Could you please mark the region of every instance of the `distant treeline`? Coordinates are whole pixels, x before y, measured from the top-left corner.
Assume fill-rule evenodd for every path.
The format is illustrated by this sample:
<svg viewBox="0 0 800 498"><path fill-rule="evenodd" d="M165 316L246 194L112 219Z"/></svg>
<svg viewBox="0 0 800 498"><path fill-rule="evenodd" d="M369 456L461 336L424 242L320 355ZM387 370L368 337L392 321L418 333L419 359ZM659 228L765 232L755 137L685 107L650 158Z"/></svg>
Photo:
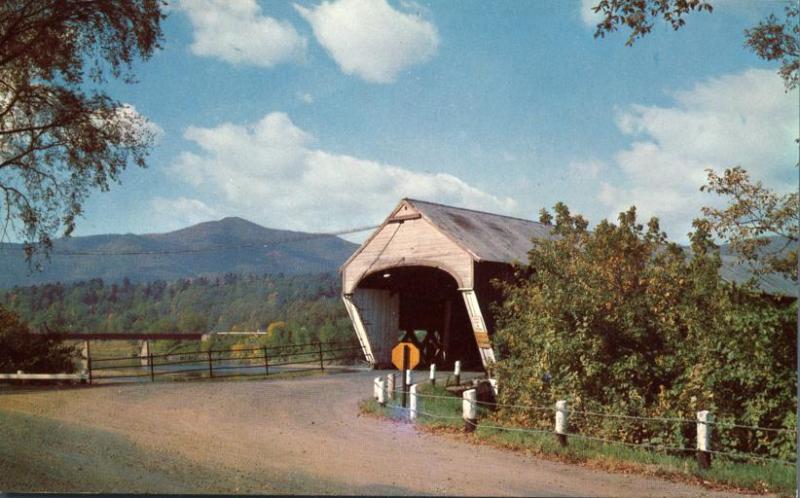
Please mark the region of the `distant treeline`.
<svg viewBox="0 0 800 498"><path fill-rule="evenodd" d="M67 284L57 283L26 287L17 287L0 293L0 304L21 317L34 331L75 332L161 332L270 331L270 342L293 343L315 341L350 340L353 334L349 320L339 297L340 285L338 277L330 272L307 275L254 275L226 274L213 278L182 279L172 282L157 281L135 284L126 279L119 284L108 284L98 279Z"/></svg>

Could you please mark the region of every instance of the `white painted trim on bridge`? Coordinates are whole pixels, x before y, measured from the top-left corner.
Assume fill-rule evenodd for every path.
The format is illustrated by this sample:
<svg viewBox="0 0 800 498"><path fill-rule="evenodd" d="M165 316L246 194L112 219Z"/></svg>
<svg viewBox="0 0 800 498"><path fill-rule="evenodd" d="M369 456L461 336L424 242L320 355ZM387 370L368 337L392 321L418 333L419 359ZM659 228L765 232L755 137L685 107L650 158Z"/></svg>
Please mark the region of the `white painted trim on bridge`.
<svg viewBox="0 0 800 498"><path fill-rule="evenodd" d="M480 332L488 334L488 330L484 319L476 293L473 289L460 289L471 323L472 327L474 333ZM486 348L478 347L484 369L497 361L492 347Z"/></svg>
<svg viewBox="0 0 800 498"><path fill-rule="evenodd" d="M368 338L366 329L359 311L352 298L352 295L343 295L342 297L344 304L352 323L366 359L370 364L374 365L375 361L371 345Z"/></svg>

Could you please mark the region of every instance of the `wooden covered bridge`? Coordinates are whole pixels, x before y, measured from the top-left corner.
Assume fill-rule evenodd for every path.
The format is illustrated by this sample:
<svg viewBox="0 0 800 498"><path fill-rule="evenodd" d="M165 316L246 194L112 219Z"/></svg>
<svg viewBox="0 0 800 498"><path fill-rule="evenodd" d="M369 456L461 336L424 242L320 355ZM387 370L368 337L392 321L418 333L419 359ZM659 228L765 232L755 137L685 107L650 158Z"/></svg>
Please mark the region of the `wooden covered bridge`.
<svg viewBox="0 0 800 498"><path fill-rule="evenodd" d="M534 238L549 238L551 227L533 221L404 198L382 224L341 267L343 299L367 360L376 367L389 366L392 347L402 339L418 342L423 350L423 359L449 368L455 360L461 360L464 367L481 368L495 361L492 345L494 324L490 306L501 297L490 280L510 278L513 261L525 262Z"/></svg>

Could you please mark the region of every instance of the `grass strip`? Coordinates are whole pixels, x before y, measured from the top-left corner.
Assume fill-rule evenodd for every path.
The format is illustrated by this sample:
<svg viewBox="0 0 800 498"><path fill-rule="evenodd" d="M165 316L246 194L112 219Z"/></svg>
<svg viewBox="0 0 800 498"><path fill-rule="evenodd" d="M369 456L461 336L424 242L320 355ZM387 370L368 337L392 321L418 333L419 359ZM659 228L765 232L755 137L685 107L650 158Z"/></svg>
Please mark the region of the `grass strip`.
<svg viewBox="0 0 800 498"><path fill-rule="evenodd" d="M784 496L794 496L796 480L794 467L775 462L752 463L736 461L721 456L714 459L710 469L704 470L699 468L692 454L683 456L617 444L570 438L567 447L561 447L553 434L522 432L483 427L479 424L475 433L463 436L471 442L520 451L555 460L585 465L615 472L634 472L697 484L716 489L726 489L762 493L777 493ZM463 431L464 423L461 419L462 399L451 395L451 399L418 397L418 425L433 432L457 433ZM362 412L398 421L407 421L407 411L398 407L400 401L399 396L382 407L373 399L362 401L360 408ZM421 385L419 393L440 396L448 396L449 392L441 386ZM479 420L485 420L493 414L487 407L479 407ZM502 422L486 420L486 424L502 426Z"/></svg>

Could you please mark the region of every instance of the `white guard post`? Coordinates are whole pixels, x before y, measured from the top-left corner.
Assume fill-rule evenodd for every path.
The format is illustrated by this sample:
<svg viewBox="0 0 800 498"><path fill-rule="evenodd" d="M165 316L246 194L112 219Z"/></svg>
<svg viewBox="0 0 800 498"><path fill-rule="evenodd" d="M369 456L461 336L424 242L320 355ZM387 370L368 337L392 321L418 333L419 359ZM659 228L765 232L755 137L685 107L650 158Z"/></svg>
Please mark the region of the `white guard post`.
<svg viewBox="0 0 800 498"><path fill-rule="evenodd" d="M477 425L477 389L468 389L463 392L462 409L462 417L465 422L465 432L473 432Z"/></svg>
<svg viewBox="0 0 800 498"><path fill-rule="evenodd" d="M377 384L378 392L378 403L383 407L386 403L387 396L386 393L386 387L384 379L378 378L378 386Z"/></svg>
<svg viewBox="0 0 800 498"><path fill-rule="evenodd" d="M564 400L560 400L556 402L555 425L555 431L558 440L561 446L567 446L567 435L568 421L567 402Z"/></svg>
<svg viewBox="0 0 800 498"><path fill-rule="evenodd" d="M417 407L418 405L418 396L417 394L418 384L414 384L410 386L409 409L409 421L415 421L418 417Z"/></svg>
<svg viewBox="0 0 800 498"><path fill-rule="evenodd" d="M396 374L392 373L386 375L386 380L388 399L394 399L394 397L396 386Z"/></svg>
<svg viewBox="0 0 800 498"><path fill-rule="evenodd" d="M698 466L703 469L708 469L711 464L711 425L713 422L713 415L707 410L697 412L696 440L697 438L697 458Z"/></svg>

